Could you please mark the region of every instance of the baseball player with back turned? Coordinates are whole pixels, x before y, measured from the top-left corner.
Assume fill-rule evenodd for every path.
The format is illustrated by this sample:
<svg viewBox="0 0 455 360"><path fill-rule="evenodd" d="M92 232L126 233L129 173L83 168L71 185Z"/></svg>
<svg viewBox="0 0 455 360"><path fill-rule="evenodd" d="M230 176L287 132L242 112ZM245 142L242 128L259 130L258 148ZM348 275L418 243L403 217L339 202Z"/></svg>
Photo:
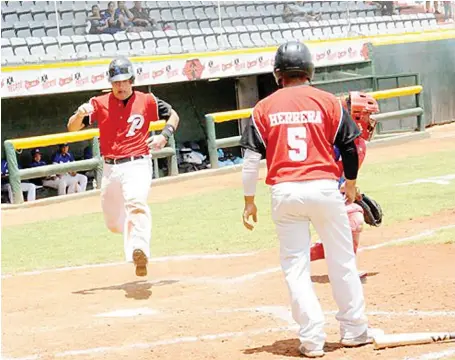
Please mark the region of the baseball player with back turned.
<svg viewBox="0 0 455 360"><path fill-rule="evenodd" d="M309 83L314 75L314 66L309 49L302 43L293 41L280 45L275 56L274 76L281 89L262 100L254 107L250 122L242 133L241 145L245 150L242 177L243 181L245 205L243 215L243 223L247 229L252 230L253 226L249 219L257 220L257 209L254 200L261 156L266 157L267 169L266 183L271 186L272 216L280 243L280 260L291 299L292 316L299 325L300 352L307 357L323 357L326 337L323 312L312 285L310 274L310 242L309 225L311 221L322 240L328 265L328 273L334 298L339 310L335 318L340 322L341 344L345 346L357 346L372 343L374 335L382 331L368 328L362 284L358 275L351 233L344 199L338 188L339 170L333 156L333 145L337 146L341 153L346 181L345 196L347 203L353 203L356 195L356 179L358 171L358 155L354 140L360 133L359 129L334 95L312 87Z"/></svg>
<svg viewBox="0 0 455 360"><path fill-rule="evenodd" d="M100 149L104 160L101 190L101 202L106 225L111 232L123 234L125 258L129 262L134 261L137 276L147 276L147 262L150 257L151 223L151 214L147 201L153 173L150 149L157 151L165 146L169 138L178 129L179 117L170 105L150 93L145 93L132 89L135 77L132 64L126 57L118 57L111 61L108 72L109 80L112 85L112 92L92 98L86 103L82 104L68 122L68 131L77 131L97 121L100 134ZM165 127L159 135L149 137L149 126L152 121L167 120Z"/></svg>

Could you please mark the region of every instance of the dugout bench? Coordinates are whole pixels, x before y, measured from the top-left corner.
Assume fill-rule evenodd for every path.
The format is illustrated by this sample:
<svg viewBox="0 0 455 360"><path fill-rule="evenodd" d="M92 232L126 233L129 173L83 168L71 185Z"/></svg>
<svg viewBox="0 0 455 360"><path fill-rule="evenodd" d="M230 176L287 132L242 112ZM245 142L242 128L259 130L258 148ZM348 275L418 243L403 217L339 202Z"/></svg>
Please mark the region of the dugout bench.
<svg viewBox="0 0 455 360"><path fill-rule="evenodd" d="M13 204L20 204L24 202L23 194L20 187L21 180L33 179L71 171L88 171L92 170L95 172L96 188L99 189L101 185L103 166L103 162L100 151L99 140L99 129L95 128L73 132L69 132L7 140L4 141L5 150L9 173L9 180L12 188L13 196ZM32 168L18 169L17 152L21 150L55 145L63 143L72 143L86 140L90 140L92 149L92 159L77 160L73 162L58 164L53 164ZM151 151L154 167L154 173L159 177L158 164L158 159L162 158L166 158L170 177L178 175L178 169L175 144L175 138L171 136L166 147L158 151ZM153 135L163 129L166 123L163 119L156 122L151 122L149 130Z"/></svg>

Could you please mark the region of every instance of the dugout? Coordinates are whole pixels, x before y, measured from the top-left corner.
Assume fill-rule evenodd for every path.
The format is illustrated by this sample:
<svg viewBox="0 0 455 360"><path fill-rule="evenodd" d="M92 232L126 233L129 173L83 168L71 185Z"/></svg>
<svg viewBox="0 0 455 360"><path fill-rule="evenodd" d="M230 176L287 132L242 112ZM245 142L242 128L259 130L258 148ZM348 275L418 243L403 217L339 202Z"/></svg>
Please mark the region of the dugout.
<svg viewBox="0 0 455 360"><path fill-rule="evenodd" d="M155 95L172 104L182 119L179 130L175 135L177 146L189 141L194 141L199 143L203 152L206 152L206 139L204 115L209 113L253 106L258 100L263 98L277 89L272 73L266 73L258 75L202 80L147 86L139 86L135 89L146 92L152 91ZM66 122L79 105L93 96L100 95L102 91L83 91L59 94L47 94L23 97L7 98L2 98L2 143L8 139L66 132ZM351 81L365 75L372 76L372 64L369 60L364 62L316 69L315 81L320 82L343 79L347 81L334 84L328 83L325 88L329 91L348 91L349 89L370 90L371 83L363 79ZM239 127L238 122L227 122L217 126L217 134L221 137L228 137L238 135ZM90 145L89 141L70 144L70 150L77 159L83 159L84 148ZM26 168L31 160L30 150L18 154L18 162ZM42 148L44 161L49 161L56 147ZM231 149L235 155L240 155L237 148Z"/></svg>

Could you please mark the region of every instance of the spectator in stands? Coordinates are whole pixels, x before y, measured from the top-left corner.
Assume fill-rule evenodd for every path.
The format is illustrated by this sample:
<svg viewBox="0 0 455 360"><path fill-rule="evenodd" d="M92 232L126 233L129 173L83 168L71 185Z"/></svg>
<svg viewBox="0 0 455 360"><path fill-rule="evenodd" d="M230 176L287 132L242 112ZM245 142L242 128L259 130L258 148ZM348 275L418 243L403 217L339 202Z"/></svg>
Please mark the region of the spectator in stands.
<svg viewBox="0 0 455 360"><path fill-rule="evenodd" d="M378 6L378 7L381 11L381 15L384 16L389 16L394 15L395 11L395 3L392 1L373 1L372 3Z"/></svg>
<svg viewBox="0 0 455 360"><path fill-rule="evenodd" d="M33 179L36 185L41 185L52 188L56 189L58 191L58 195L65 195L67 190L67 184L61 175L52 175L41 178ZM43 159L42 161L42 155L39 149L33 149L32 152L32 162L30 163L30 167L36 167L48 165ZM68 193L74 193L76 189L75 185L68 189Z"/></svg>
<svg viewBox="0 0 455 360"><path fill-rule="evenodd" d="M1 191L7 191L8 193L9 202L13 204L13 197L12 188L9 182L9 177L8 164L6 160L2 158L1 165ZM21 182L20 185L22 191L27 193L26 201L34 201L36 198L36 188L35 184L28 182Z"/></svg>
<svg viewBox="0 0 455 360"><path fill-rule="evenodd" d="M108 8L103 12L102 16L102 20L104 20L108 25L108 27L103 30L103 33L108 33L113 34L119 31L122 31L120 19L116 18L116 15L115 2L111 1L108 4Z"/></svg>
<svg viewBox="0 0 455 360"><path fill-rule="evenodd" d="M313 11L305 11L305 9L298 5L290 4L286 3L283 8L283 12L282 16L284 21L288 23L290 22L313 21L317 21L321 19L321 13L313 13Z"/></svg>
<svg viewBox="0 0 455 360"><path fill-rule="evenodd" d="M445 21L449 22L453 22L453 14L452 9L453 11L453 6L455 6L455 2L453 1L443 1L444 11L444 17Z"/></svg>
<svg viewBox="0 0 455 360"><path fill-rule="evenodd" d="M92 14L87 18L89 27L87 31L90 34L97 34L104 33L104 32L108 27L107 21L106 20L102 18L99 6L97 5L93 5L92 8Z"/></svg>
<svg viewBox="0 0 455 360"><path fill-rule="evenodd" d="M130 10L126 7L125 1L118 1L118 7L115 11L115 14L114 19L117 20L120 27L120 29L127 31L131 31L134 24L133 25L133 20L134 16Z"/></svg>
<svg viewBox="0 0 455 360"><path fill-rule="evenodd" d="M433 11L436 16L436 14L438 15L440 14L439 9L439 1L433 1ZM427 14L428 13L430 13L432 9L431 8L431 1L425 1L425 6Z"/></svg>
<svg viewBox="0 0 455 360"><path fill-rule="evenodd" d="M87 184L88 180L87 176L80 174L76 172L70 172L63 175L63 178L69 187L76 186L76 192L82 192L86 191ZM64 143L59 145L59 152L57 152L53 158L53 163L64 163L71 162L75 161L74 157L69 151L69 147L68 143Z"/></svg>
<svg viewBox="0 0 455 360"><path fill-rule="evenodd" d="M130 10L133 15L133 24L137 27L142 28L142 30L148 31L159 30L158 25L155 19L150 18L149 14L146 9L142 7L142 1L135 1L134 6Z"/></svg>

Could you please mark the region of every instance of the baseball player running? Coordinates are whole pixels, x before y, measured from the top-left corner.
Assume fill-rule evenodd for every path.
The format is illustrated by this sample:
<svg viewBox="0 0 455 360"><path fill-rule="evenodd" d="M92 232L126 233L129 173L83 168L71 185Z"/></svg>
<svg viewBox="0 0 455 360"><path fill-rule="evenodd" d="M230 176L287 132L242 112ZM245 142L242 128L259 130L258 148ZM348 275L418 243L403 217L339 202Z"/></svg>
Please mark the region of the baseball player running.
<svg viewBox="0 0 455 360"><path fill-rule="evenodd" d="M109 64L108 77L112 85L112 92L91 98L87 103L82 104L68 122L68 131L77 131L97 121L100 133L100 149L104 160L101 190L101 202L106 225L111 232L123 234L125 258L129 262L134 261L137 276L147 276L147 262L150 257L151 223L151 213L147 202L153 171L150 149L157 151L165 146L169 138L177 129L179 122L178 115L171 106L151 93L145 93L132 89L135 77L132 64L126 57L117 57ZM160 135L149 137L149 123L161 119L168 120Z"/></svg>
<svg viewBox="0 0 455 360"><path fill-rule="evenodd" d="M344 108L349 112L359 128L361 129L361 135L355 139L357 150L360 168L366 155L366 141L370 141L373 135L376 124L376 122L370 118L371 114L379 112L379 106L376 100L368 94L357 92L350 92ZM347 212L352 234L354 254L359 246L360 234L363 229L364 222L364 209L357 203L358 201L346 205ZM311 261L321 260L325 257L323 244L320 240L311 245L310 252L310 257ZM339 184L343 192L345 180L340 150L334 145L335 159L339 167L340 175ZM362 277L367 274L361 271L360 276ZM359 192L356 197L358 200L360 196Z"/></svg>
<svg viewBox="0 0 455 360"><path fill-rule="evenodd" d="M336 318L340 322L341 342L344 346L357 346L372 343L375 331L368 328L363 290L357 271L345 201L338 188L339 170L333 156L333 144L340 149L346 179L345 196L347 202L352 203L356 196L356 179L358 171L358 155L354 140L360 133L359 129L334 95L309 86L314 74L314 67L309 49L304 44L292 41L279 46L275 56L274 76L281 89L262 100L254 107L250 122L242 135L241 145L245 150L242 176L245 204L242 221L247 229L252 230L253 226L249 219L257 220L257 209L254 200L261 156L266 157L267 167L266 183L271 186L272 216L280 243L280 255L281 265L290 294L293 318L299 325L300 352L307 357L323 357L326 334L324 330L324 316L319 302L313 289L310 274L310 246L309 223L313 224L324 244L328 266L328 273L335 300L339 309Z"/></svg>

